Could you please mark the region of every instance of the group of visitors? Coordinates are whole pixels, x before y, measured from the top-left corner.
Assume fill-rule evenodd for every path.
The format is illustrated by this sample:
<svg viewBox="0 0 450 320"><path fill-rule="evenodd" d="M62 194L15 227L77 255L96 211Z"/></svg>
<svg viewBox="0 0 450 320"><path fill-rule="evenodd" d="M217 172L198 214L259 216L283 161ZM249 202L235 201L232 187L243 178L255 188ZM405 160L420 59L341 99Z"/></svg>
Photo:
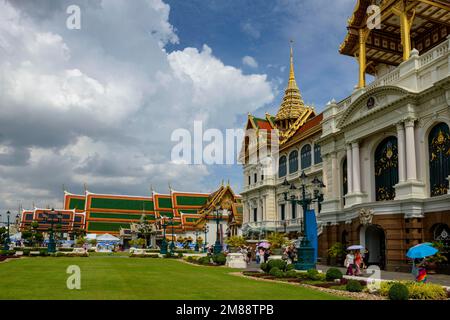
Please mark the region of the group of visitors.
<svg viewBox="0 0 450 320"><path fill-rule="evenodd" d="M261 247L257 247L255 250L256 262L258 264L263 263L267 263L268 259L271 254L271 250L268 248Z"/></svg>
<svg viewBox="0 0 450 320"><path fill-rule="evenodd" d="M297 251L294 245L295 244L291 244L285 248L284 253L284 257L287 261L288 259L288 263L294 263L294 262L296 258L296 251Z"/></svg>
<svg viewBox="0 0 450 320"><path fill-rule="evenodd" d="M346 275L353 275L358 276L362 274L361 269L367 269L369 254L369 252L366 248L363 254L362 252L361 254L360 250L352 250L347 253L346 258L344 262L345 267L347 268Z"/></svg>

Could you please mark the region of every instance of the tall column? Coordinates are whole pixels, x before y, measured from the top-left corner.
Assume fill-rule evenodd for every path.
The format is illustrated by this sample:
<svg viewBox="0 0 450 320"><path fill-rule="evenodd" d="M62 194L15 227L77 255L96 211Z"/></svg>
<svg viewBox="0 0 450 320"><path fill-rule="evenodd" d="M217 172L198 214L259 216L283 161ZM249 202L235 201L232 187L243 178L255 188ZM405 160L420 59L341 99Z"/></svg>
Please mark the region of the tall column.
<svg viewBox="0 0 450 320"><path fill-rule="evenodd" d="M398 151L398 166L399 178L399 182L404 182L406 179L406 164L405 143L405 131L403 122L399 122L401 123L397 123L397 129Z"/></svg>
<svg viewBox="0 0 450 320"><path fill-rule="evenodd" d="M405 121L406 148L406 152L407 174L407 180L417 180L416 159L415 141L414 128L414 119L409 119Z"/></svg>
<svg viewBox="0 0 450 320"><path fill-rule="evenodd" d="M331 186L332 190L332 197L335 198L339 198L338 187L338 180L339 182L338 173L339 171L337 163L337 156L336 152L333 152L331 155L331 164L332 172L331 174L332 178L332 182Z"/></svg>
<svg viewBox="0 0 450 320"><path fill-rule="evenodd" d="M352 145L352 156L353 176L353 192L355 193L359 193L361 192L360 181L360 162L359 147L359 143L357 142L353 142Z"/></svg>
<svg viewBox="0 0 450 320"><path fill-rule="evenodd" d="M359 54L358 58L359 64L359 79L358 88L363 88L366 86L365 75L367 65L366 62L366 41L370 31L371 30L362 28L358 30L359 34Z"/></svg>
<svg viewBox="0 0 450 320"><path fill-rule="evenodd" d="M353 171L352 160L352 153L351 146L349 143L346 147L347 159L347 178L348 194L352 194L353 192L353 176L352 169Z"/></svg>
<svg viewBox="0 0 450 320"><path fill-rule="evenodd" d="M412 14L410 18L407 12L406 3L400 0L399 6L392 9L394 14L395 14L399 17L400 21L401 37L401 41L403 49L403 61L410 59L411 49L411 39L410 34L411 28L415 15L415 9Z"/></svg>

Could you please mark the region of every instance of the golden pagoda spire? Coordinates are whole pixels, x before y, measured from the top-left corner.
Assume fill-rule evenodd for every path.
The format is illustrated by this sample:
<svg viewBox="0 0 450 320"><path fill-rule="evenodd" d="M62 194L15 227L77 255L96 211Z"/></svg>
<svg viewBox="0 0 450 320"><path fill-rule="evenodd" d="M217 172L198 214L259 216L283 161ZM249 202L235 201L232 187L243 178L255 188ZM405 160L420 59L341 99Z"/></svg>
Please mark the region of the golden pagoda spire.
<svg viewBox="0 0 450 320"><path fill-rule="evenodd" d="M289 79L281 105L275 119L277 126L281 129L286 129L302 115L307 109L305 105L295 79L294 67L293 54L293 42L291 39L290 44L290 64Z"/></svg>

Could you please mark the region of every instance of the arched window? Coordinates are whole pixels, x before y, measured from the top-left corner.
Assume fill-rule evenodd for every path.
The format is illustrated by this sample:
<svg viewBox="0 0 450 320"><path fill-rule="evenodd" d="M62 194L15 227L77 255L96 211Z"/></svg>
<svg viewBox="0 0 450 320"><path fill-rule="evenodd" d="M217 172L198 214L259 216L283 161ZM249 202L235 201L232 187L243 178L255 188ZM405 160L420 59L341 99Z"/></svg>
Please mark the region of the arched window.
<svg viewBox="0 0 450 320"><path fill-rule="evenodd" d="M286 156L281 156L279 160L279 177L283 177L286 176L287 170L286 165Z"/></svg>
<svg viewBox="0 0 450 320"><path fill-rule="evenodd" d="M322 163L321 149L320 145L316 144L314 144L314 163L317 164Z"/></svg>
<svg viewBox="0 0 450 320"><path fill-rule="evenodd" d="M397 137L388 137L381 142L376 149L375 154L375 183L376 201L393 200L395 197L395 190L394 186L398 183L398 160Z"/></svg>
<svg viewBox="0 0 450 320"><path fill-rule="evenodd" d="M303 169L307 168L311 166L311 145L308 144L301 148L301 168Z"/></svg>
<svg viewBox="0 0 450 320"><path fill-rule="evenodd" d="M294 150L289 155L289 173L294 173L298 171L298 151Z"/></svg>
<svg viewBox="0 0 450 320"><path fill-rule="evenodd" d="M444 123L438 123L431 131L428 138L429 148L429 158L430 180L430 193L431 197L447 194L448 186L448 181L447 179L450 174L450 134L448 125Z"/></svg>
<svg viewBox="0 0 450 320"><path fill-rule="evenodd" d="M347 167L347 158L345 158L343 162L342 168L343 176L343 186L342 184L343 190L343 196L345 196L348 192L348 184ZM345 197L343 197L343 202L345 206Z"/></svg>

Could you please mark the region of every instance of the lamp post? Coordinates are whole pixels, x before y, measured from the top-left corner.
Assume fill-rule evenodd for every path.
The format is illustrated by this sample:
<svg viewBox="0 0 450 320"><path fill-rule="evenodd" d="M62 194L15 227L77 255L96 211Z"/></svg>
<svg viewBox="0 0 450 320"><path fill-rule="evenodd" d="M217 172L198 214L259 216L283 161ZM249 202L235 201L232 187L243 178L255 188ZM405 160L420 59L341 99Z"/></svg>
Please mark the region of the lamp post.
<svg viewBox="0 0 450 320"><path fill-rule="evenodd" d="M196 229L195 234L196 238L196 242L194 250L197 252L199 251L198 237L199 233Z"/></svg>
<svg viewBox="0 0 450 320"><path fill-rule="evenodd" d="M220 240L220 236L219 223L222 216L222 214L220 211L220 207L218 206L214 212L216 221L216 239L214 247L214 253L217 254L221 252L222 252L222 246Z"/></svg>
<svg viewBox="0 0 450 320"><path fill-rule="evenodd" d="M4 242L4 250L9 250L10 238L10 215L11 215L10 211L8 211L6 212L7 222L7 229L6 236ZM0 217L1 219L1 214Z"/></svg>
<svg viewBox="0 0 450 320"><path fill-rule="evenodd" d="M209 230L209 228L207 224L206 223L204 227L204 231L205 237L203 247L203 251L206 252L207 240L207 234Z"/></svg>
<svg viewBox="0 0 450 320"><path fill-rule="evenodd" d="M54 232L55 216L56 218L58 223L61 223L62 218L62 214L58 212L56 214L54 208L52 208L50 213L48 213L44 211L42 215L44 224L47 224L47 222L50 222L50 226L49 233L50 231L49 238L48 249L48 253L52 253L56 252L56 243L54 237Z"/></svg>
<svg viewBox="0 0 450 320"><path fill-rule="evenodd" d="M163 229L163 237L161 245L160 253L163 254L167 254L167 250L166 233L166 228L168 224L166 223L164 217L163 220L162 218L163 222L161 225Z"/></svg>
<svg viewBox="0 0 450 320"><path fill-rule="evenodd" d="M170 251L173 255L175 247L174 236L174 220L172 216L170 219L169 217L169 224L171 225L172 233L172 239L170 245Z"/></svg>
<svg viewBox="0 0 450 320"><path fill-rule="evenodd" d="M290 202L294 208L296 204L301 204L303 211L302 228L302 240L297 251L298 260L294 267L299 270L304 270L315 269L316 265L314 248L312 247L307 235L306 213L310 204L317 201L320 204L323 200L323 194L319 191L326 186L316 177L312 182L314 186L314 192L312 196L306 194L306 182L307 176L304 171L303 171L300 177L301 183L301 198L298 198L294 193L296 189L297 189L293 183L290 185L286 178L282 185L290 189L284 193L284 200ZM289 191L290 193L291 193L289 197L288 196Z"/></svg>

